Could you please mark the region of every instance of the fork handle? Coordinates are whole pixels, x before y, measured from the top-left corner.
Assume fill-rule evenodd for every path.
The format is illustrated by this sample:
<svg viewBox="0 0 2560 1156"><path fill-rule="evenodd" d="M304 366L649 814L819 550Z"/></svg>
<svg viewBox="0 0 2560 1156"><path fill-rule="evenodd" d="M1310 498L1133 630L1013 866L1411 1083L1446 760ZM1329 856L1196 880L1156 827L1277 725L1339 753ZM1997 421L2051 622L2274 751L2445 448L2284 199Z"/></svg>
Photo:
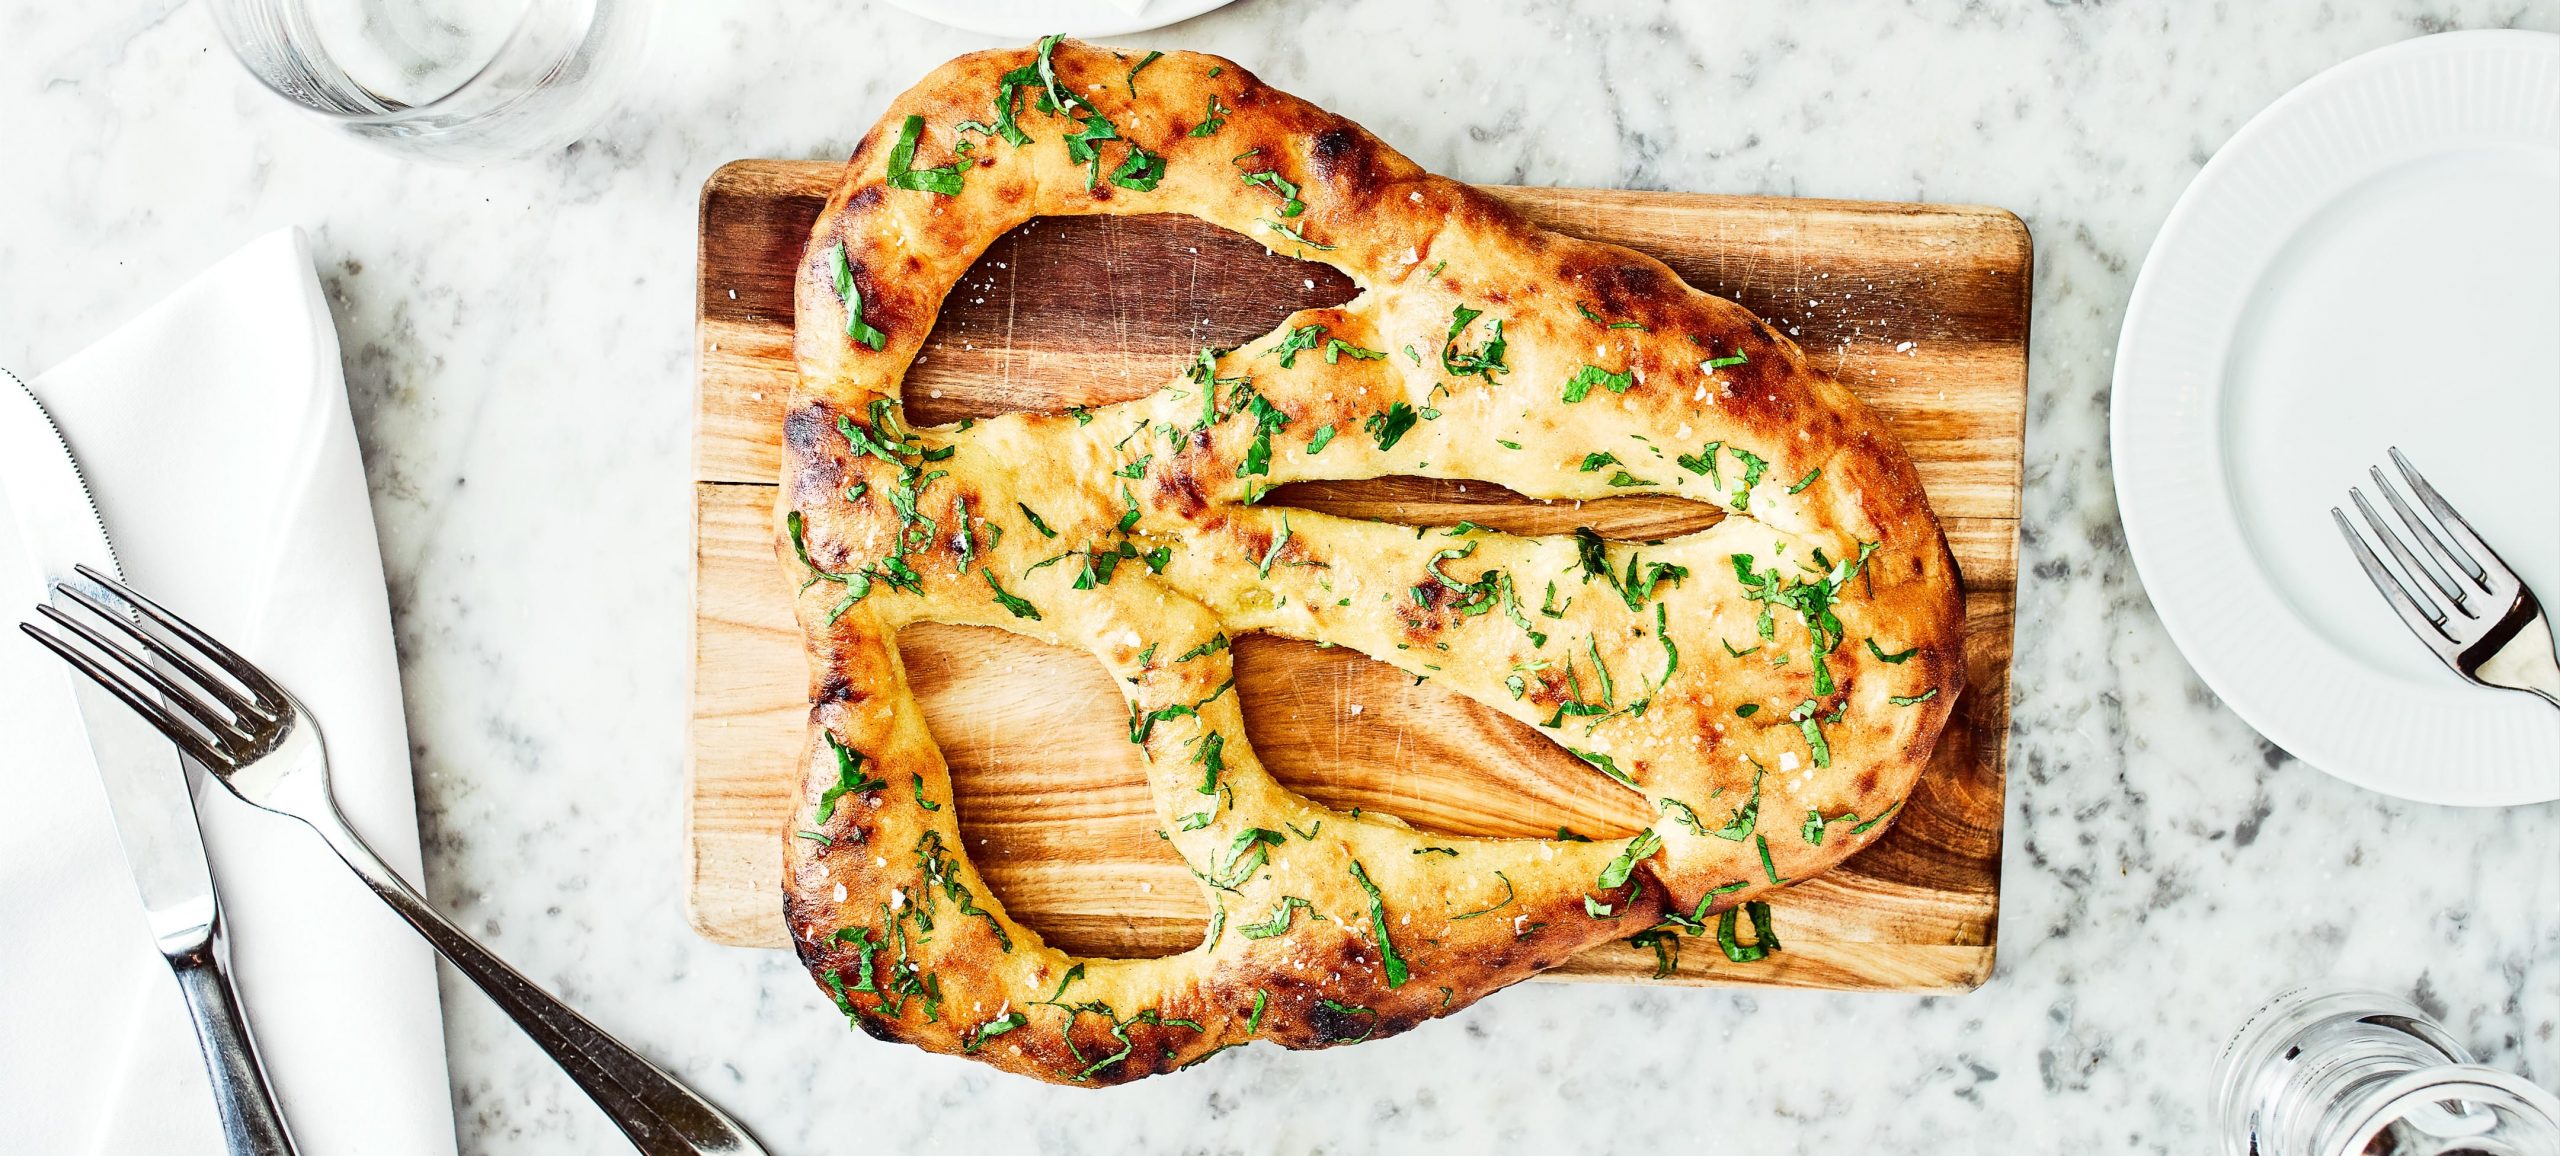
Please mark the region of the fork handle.
<svg viewBox="0 0 2560 1156"><path fill-rule="evenodd" d="M228 1153L232 1156L295 1156L296 1150L257 1054L242 1007L226 967L227 943L218 920L201 943L172 952L167 957L193 1019L200 1048L209 1074Z"/></svg>
<svg viewBox="0 0 2560 1156"><path fill-rule="evenodd" d="M679 1082L557 1000L449 922L366 845L331 804L324 815L301 814L378 896L486 993L599 1105L641 1153L651 1156L764 1156L764 1150L737 1124Z"/></svg>

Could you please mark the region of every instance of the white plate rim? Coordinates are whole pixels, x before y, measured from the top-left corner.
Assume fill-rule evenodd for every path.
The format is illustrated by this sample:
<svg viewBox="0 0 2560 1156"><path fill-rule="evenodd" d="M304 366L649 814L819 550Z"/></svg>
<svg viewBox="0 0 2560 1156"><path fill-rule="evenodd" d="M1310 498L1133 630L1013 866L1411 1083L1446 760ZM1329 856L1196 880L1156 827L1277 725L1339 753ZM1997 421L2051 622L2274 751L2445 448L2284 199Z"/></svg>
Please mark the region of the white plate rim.
<svg viewBox="0 0 2560 1156"><path fill-rule="evenodd" d="M961 30L1025 44L1054 33L1081 39L1127 35L1170 26L1227 6L1235 0L1155 0L1136 14L1103 0L1040 0L1036 4L1015 0L887 0L890 4L912 15Z"/></svg>
<svg viewBox="0 0 2560 1156"><path fill-rule="evenodd" d="M2333 775L2367 789L2420 801L2473 806L2532 804L2560 798L2560 717L2533 700L2446 681L2438 687L2392 679L2355 660L2327 661L2341 652L2304 626L2248 558L2222 466L2222 373L2235 330L2259 276L2292 235L2288 229L2203 259L2198 248L2245 217L2327 203L2365 177L2426 154L2417 134L2479 113L2478 87L2516 78L2487 67L2459 70L2454 91L2427 70L2454 56L2509 64L2560 101L2560 34L2489 29L2405 40L2352 58L2305 81L2253 117L2209 160L2166 217L2136 280L2120 338L2110 403L2110 445L2118 505L2131 555L2156 611L2182 654L2227 706L2280 748ZM2356 123L2354 140L2329 112L2383 90L2399 105L2389 124ZM2284 205L2264 203L2276 156L2329 164L2334 170L2274 191ZM2319 154L2322 143L2366 150L2343 160ZM2178 446L2211 446L2209 470ZM2196 269L2223 273L2221 294Z"/></svg>

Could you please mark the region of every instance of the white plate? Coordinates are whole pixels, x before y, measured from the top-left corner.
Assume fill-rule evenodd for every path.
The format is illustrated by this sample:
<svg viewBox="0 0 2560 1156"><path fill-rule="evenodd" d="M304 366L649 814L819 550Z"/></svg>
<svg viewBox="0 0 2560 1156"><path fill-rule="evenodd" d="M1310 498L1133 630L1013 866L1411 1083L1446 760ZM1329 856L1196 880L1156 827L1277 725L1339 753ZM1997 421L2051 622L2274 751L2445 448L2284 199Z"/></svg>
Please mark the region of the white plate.
<svg viewBox="0 0 2560 1156"><path fill-rule="evenodd" d="M890 0L896 7L923 18L968 31L1028 43L1048 34L1060 33L1081 39L1121 35L1168 26L1223 7L1232 0L1053 0Z"/></svg>
<svg viewBox="0 0 2560 1156"><path fill-rule="evenodd" d="M2126 314L2111 398L2116 490L2133 558L2169 633L2205 681L2241 717L2285 750L2349 782L2408 799L2497 806L2560 799L2560 712L2527 695L2464 684L2410 636L2359 571L2327 513L2397 444L2549 605L2560 605L2560 35L2489 30L2418 38L2360 56L2305 82L2249 122L2205 167L2169 215L2140 273Z"/></svg>

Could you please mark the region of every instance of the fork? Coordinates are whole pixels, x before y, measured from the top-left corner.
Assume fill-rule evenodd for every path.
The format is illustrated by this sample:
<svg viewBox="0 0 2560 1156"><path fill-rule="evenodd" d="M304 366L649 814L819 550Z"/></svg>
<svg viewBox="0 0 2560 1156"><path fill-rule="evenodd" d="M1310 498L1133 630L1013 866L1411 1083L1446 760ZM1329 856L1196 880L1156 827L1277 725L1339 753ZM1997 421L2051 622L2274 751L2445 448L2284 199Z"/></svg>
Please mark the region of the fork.
<svg viewBox="0 0 2560 1156"><path fill-rule="evenodd" d="M2387 451L2402 478L2443 528L2443 537L2404 500L2378 467L2369 467L2370 480L2407 530L2406 536L2394 532L2357 487L2348 492L2367 526L2411 578L2405 582L2370 547L2338 507L2330 508L2333 519L2371 582L2413 633L2458 675L2474 684L2525 691L2560 707L2560 659L2555 659L2554 637L2536 597L2395 446ZM2451 608L2440 608L2429 587ZM2421 550L2413 550L2406 539L2418 541Z"/></svg>
<svg viewBox="0 0 2560 1156"><path fill-rule="evenodd" d="M323 736L307 708L255 666L198 628L108 576L82 565L78 573L125 605L116 607L80 586L60 582L52 588L88 612L77 616L49 603L36 607L51 627L22 622L21 629L122 700L245 803L301 820L316 831L371 889L507 1012L603 1110L645 1156L763 1156L765 1150L719 1110L531 982L437 913L423 897L370 849L344 819L330 793Z"/></svg>

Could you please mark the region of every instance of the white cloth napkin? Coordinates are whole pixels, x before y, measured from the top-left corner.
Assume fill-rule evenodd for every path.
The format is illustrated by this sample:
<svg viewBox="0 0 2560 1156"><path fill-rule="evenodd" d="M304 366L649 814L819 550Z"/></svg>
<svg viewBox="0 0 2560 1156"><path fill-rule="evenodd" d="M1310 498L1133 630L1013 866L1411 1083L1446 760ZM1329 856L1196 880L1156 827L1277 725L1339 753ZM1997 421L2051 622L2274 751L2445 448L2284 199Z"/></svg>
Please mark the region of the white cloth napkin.
<svg viewBox="0 0 2560 1156"><path fill-rule="evenodd" d="M337 798L350 821L387 860L415 882L422 879L401 693L371 508L345 395L336 332L301 232L287 228L259 238L111 336L32 382L82 465L128 581L241 651L300 696L324 729ZM0 1149L61 1155L221 1153L220 1133L189 1020L172 978L150 942L97 777L90 771L62 667L13 629L0 636ZM289 1125L306 1155L451 1156L455 1140L432 952L296 821L251 809L207 782L197 803L231 938L235 978ZM0 628L27 616L41 592L10 518L0 518Z"/></svg>

